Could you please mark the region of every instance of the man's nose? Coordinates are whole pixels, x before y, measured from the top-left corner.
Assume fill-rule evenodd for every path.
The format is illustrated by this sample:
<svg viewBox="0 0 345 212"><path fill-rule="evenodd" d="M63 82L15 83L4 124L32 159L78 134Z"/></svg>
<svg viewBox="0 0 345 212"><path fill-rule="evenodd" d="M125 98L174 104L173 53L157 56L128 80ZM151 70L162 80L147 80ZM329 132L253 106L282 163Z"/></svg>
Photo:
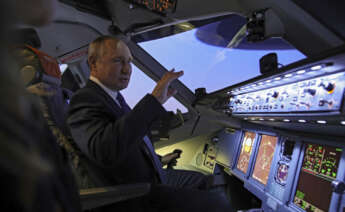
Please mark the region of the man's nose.
<svg viewBox="0 0 345 212"><path fill-rule="evenodd" d="M131 63L126 63L128 62L124 63L122 70L123 73L127 74L131 72Z"/></svg>

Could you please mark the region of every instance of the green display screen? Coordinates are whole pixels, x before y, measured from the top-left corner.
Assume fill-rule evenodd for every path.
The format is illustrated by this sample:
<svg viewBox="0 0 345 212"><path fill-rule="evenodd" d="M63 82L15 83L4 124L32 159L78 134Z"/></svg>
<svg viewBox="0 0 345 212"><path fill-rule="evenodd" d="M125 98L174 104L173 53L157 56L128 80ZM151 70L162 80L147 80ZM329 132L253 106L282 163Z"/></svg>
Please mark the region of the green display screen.
<svg viewBox="0 0 345 212"><path fill-rule="evenodd" d="M298 183L295 195L294 202L297 206L308 212L315 212L328 211L330 202L331 201L332 191L331 182L336 179L337 175L340 158L342 153L342 149L333 147L315 144L307 144L306 147Z"/></svg>

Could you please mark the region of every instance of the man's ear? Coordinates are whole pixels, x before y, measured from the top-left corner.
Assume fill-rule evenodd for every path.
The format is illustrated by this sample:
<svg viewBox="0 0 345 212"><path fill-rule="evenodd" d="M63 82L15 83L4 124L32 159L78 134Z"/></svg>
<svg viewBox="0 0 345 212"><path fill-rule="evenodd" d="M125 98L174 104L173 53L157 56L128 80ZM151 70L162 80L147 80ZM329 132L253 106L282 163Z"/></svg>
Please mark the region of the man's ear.
<svg viewBox="0 0 345 212"><path fill-rule="evenodd" d="M96 59L94 57L90 57L89 59L88 57L88 63L90 71L91 71L95 72L96 70Z"/></svg>

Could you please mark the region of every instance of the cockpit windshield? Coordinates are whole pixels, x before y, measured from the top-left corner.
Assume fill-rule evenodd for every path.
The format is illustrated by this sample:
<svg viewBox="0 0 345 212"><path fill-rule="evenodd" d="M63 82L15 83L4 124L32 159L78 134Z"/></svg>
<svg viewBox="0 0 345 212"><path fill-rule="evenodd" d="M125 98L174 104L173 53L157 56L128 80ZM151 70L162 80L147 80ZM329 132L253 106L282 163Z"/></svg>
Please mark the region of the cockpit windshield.
<svg viewBox="0 0 345 212"><path fill-rule="evenodd" d="M278 60L281 65L286 65L306 57L300 52L292 47L288 50L259 50L237 49L231 49L208 44L198 39L197 32L198 28L192 30L155 40L140 43L139 45L143 48L165 67L169 70L173 68L177 70L184 70L184 76L179 79L192 91L203 86L208 93L212 92L237 83L253 78L260 75L259 66L259 59L263 56L272 52L276 52L278 56Z"/></svg>

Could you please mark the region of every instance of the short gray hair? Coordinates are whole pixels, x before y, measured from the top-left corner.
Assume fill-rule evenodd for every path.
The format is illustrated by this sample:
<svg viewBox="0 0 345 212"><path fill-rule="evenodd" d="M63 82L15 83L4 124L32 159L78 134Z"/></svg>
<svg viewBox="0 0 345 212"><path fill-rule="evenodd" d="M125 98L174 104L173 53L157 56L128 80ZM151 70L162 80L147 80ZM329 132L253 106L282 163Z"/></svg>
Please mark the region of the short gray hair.
<svg viewBox="0 0 345 212"><path fill-rule="evenodd" d="M117 38L112 36L105 35L100 37L99 37L90 43L88 50L88 62L96 61L98 59L104 54L104 45L107 41L112 40L116 42L116 43L121 41L121 40Z"/></svg>

